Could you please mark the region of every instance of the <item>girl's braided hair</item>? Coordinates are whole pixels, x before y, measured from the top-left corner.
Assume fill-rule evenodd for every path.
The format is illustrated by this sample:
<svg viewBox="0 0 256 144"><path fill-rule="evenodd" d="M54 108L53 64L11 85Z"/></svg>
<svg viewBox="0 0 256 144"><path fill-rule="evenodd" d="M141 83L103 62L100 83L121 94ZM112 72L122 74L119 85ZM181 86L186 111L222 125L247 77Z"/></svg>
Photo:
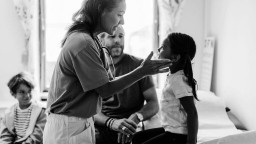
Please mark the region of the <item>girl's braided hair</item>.
<svg viewBox="0 0 256 144"><path fill-rule="evenodd" d="M183 70L185 75L188 79L188 84L192 87L192 91L195 98L198 100L196 91L196 87L197 83L193 76L192 64L191 62L193 59L195 55L196 51L196 46L195 42L192 37L186 34L180 33L172 33L167 36L169 41L172 54L179 54L181 57L181 62L183 65Z"/></svg>

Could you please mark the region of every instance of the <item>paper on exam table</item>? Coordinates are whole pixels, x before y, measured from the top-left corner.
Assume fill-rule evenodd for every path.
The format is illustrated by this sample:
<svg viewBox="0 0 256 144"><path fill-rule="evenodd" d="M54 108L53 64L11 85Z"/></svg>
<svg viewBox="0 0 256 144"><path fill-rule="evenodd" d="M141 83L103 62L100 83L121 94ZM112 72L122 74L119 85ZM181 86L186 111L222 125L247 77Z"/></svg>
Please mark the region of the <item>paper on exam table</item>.
<svg viewBox="0 0 256 144"><path fill-rule="evenodd" d="M200 101L196 104L199 120L198 141L198 143L215 139L230 135L241 133L241 131L237 129L230 119L229 119L227 114L225 110L225 105L223 100L215 95L214 93L210 92L202 91L198 91L197 93Z"/></svg>
<svg viewBox="0 0 256 144"><path fill-rule="evenodd" d="M208 141L201 143L202 144L256 144L256 131L246 131L248 132L238 133L240 134L229 135L221 138Z"/></svg>

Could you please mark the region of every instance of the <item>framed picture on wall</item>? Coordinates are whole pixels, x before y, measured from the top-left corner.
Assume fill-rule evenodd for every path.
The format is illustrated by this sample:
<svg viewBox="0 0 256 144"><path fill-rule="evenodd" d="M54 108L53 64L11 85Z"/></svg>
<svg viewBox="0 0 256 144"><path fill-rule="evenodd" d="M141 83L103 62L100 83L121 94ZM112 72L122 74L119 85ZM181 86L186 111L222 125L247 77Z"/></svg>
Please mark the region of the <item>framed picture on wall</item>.
<svg viewBox="0 0 256 144"><path fill-rule="evenodd" d="M205 44L203 49L202 62L201 72L200 85L199 87L201 90L210 91L211 87L212 75L213 63L214 59L214 55L215 39L214 37L206 37L205 40Z"/></svg>

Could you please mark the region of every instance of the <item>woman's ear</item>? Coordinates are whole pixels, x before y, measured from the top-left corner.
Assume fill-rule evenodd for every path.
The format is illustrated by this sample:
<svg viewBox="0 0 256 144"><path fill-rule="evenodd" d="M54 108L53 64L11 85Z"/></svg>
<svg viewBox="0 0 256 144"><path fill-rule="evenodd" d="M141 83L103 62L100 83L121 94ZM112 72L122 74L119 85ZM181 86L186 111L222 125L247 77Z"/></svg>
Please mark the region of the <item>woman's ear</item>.
<svg viewBox="0 0 256 144"><path fill-rule="evenodd" d="M98 36L99 40L100 40L102 45L105 46L105 39L106 35L104 31L102 34L101 32Z"/></svg>

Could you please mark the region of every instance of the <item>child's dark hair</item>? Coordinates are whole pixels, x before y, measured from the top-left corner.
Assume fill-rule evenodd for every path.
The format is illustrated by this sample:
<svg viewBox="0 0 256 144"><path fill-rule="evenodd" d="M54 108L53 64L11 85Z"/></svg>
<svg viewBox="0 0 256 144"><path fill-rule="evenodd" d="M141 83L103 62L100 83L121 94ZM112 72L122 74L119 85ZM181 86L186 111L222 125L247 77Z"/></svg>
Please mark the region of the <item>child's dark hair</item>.
<svg viewBox="0 0 256 144"><path fill-rule="evenodd" d="M12 95L17 93L17 90L21 84L23 84L29 87L31 90L34 89L35 85L32 77L29 73L25 72L20 72L22 73L19 73L11 78L9 81L7 85L9 88Z"/></svg>
<svg viewBox="0 0 256 144"><path fill-rule="evenodd" d="M181 57L181 62L183 65L183 70L185 75L188 79L188 83L192 88L194 97L198 100L196 91L196 87L197 83L193 76L193 73L191 61L194 57L196 52L196 46L195 42L192 37L186 34L180 33L170 33L167 38L170 44L171 52L173 54L179 54Z"/></svg>

